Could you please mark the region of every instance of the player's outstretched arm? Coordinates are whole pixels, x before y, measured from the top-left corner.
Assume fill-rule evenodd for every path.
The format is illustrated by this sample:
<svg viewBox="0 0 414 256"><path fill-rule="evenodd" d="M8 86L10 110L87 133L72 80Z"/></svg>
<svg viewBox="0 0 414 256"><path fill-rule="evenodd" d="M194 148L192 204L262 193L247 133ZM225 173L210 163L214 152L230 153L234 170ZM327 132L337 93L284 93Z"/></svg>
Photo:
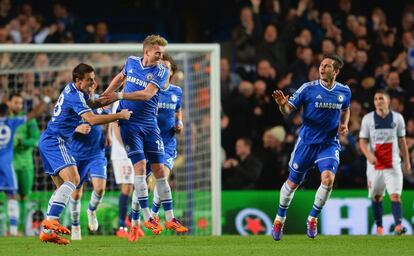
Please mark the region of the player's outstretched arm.
<svg viewBox="0 0 414 256"><path fill-rule="evenodd" d="M287 95L285 96L283 92L281 90L277 90L273 92L272 96L277 104L279 105L280 112L284 115L287 115L291 113L292 109L292 108L288 103L289 96Z"/></svg>
<svg viewBox="0 0 414 256"><path fill-rule="evenodd" d="M130 117L132 113L133 112L126 109L124 109L119 112L114 114L102 115L97 115L95 114L91 111L85 113L81 115L82 118L91 125L105 124L118 120L122 119L129 120Z"/></svg>
<svg viewBox="0 0 414 256"><path fill-rule="evenodd" d="M127 93L125 92L108 92L104 94L103 93L99 99L103 103L107 104L111 103L117 100L125 99L126 100L147 101L151 99L158 91L159 90L157 86L151 83L150 82L144 90Z"/></svg>
<svg viewBox="0 0 414 256"><path fill-rule="evenodd" d="M109 84L107 89L105 90L103 94L105 95L105 94L116 91L121 87L124 82L125 78L126 78L122 71L116 75L112 80L110 84Z"/></svg>

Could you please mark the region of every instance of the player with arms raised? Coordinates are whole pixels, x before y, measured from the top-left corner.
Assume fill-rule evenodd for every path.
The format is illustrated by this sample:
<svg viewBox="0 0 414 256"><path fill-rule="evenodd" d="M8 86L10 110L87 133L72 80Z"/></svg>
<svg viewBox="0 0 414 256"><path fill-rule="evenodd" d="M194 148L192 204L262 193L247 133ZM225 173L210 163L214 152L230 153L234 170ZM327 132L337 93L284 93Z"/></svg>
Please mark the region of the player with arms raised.
<svg viewBox="0 0 414 256"><path fill-rule="evenodd" d="M316 165L321 173L321 184L316 193L314 203L307 220L307 236L314 239L317 234L317 218L323 207L330 196L339 161L340 144L338 138L338 132L343 135L348 134L348 125L350 113L349 109L351 94L349 87L335 81L343 65L341 58L336 55L326 55L319 66L320 79L303 84L290 98L286 96L279 90L274 92L273 96L282 114L287 115L294 109L298 110L303 106L303 123L289 162L289 168L290 172L287 180L282 186L280 193L280 198L278 212L275 219L272 233L273 239L277 241L281 239L287 211L296 190L303 181L307 172Z"/></svg>
<svg viewBox="0 0 414 256"><path fill-rule="evenodd" d="M61 93L55 106L53 116L46 129L42 134L39 143L39 150L46 173L50 175L57 188L49 200L49 207L46 218L42 223L43 231L40 235L40 240L44 242L50 242L60 244L69 244L68 240L59 236L57 233L70 234L70 231L59 223L59 217L66 206L72 193L80 183L80 178L74 157L71 152L70 145L74 131L82 119L92 125L109 123L121 119L128 120L132 113L126 109L116 114L102 115L95 115L90 108L98 108L104 104L89 97L91 87L96 83L94 69L87 64L81 63L74 68L72 72L73 81L66 86Z"/></svg>
<svg viewBox="0 0 414 256"><path fill-rule="evenodd" d="M167 172L164 167L164 147L157 121L158 92L166 82L168 78L168 69L164 66L160 64L167 42L163 37L156 35L150 35L143 41L143 50L144 54L142 58L132 56L127 58L124 68L113 80L102 96L105 101L110 102L120 99L119 110L127 108L132 110L133 114L128 122L119 121L120 132L125 148L134 167L135 176L134 179L134 192L139 201L139 205L142 210L143 216L145 221L144 226L149 229L155 234L159 234L162 230L160 223L154 219L151 215L148 204L148 187L146 181L146 156L151 164L151 169L156 179L156 185L164 209L166 214L166 227L175 230L182 227L182 224L174 217L173 210L171 190L167 180ZM124 92L115 92L122 84L125 79Z"/></svg>
<svg viewBox="0 0 414 256"><path fill-rule="evenodd" d="M367 176L369 197L372 198L372 206L374 218L377 226L376 235L383 235L384 232L382 222L382 201L386 188L391 200L392 212L395 222L395 226L394 231L396 235L400 235L406 232L406 228L402 224L402 218L401 195L403 184L403 177L401 167L400 151L403 158L403 170L406 174L411 172L411 167L408 149L405 137L406 132L405 127L405 123L402 115L389 109L390 98L387 92L383 91L377 91L374 96L375 111L368 113L363 117L359 136L360 138L359 142L361 150L367 159Z"/></svg>

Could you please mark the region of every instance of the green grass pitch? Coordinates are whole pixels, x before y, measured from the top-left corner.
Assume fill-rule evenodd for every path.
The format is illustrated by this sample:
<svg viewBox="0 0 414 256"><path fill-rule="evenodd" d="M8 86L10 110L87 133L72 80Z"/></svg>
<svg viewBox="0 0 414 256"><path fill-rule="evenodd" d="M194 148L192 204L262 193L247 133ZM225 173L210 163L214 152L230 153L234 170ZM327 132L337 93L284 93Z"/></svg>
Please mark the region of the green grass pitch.
<svg viewBox="0 0 414 256"><path fill-rule="evenodd" d="M319 236L313 240L308 238L304 235L285 235L281 241L276 242L269 236L223 236L219 237L203 236L146 236L134 243L112 236L84 236L82 241L74 241L65 246L41 243L37 238L17 237L0 237L0 256L14 255L45 256L55 255L62 256L95 255L104 256L149 255L166 256L178 255L182 256L187 255L235 255L239 256L246 255L264 255L268 256L277 255L283 256L296 255L316 256L323 255L340 255L353 256L362 255L366 256L373 255L377 256L408 255L414 255L414 236L385 236L381 237L371 236Z"/></svg>

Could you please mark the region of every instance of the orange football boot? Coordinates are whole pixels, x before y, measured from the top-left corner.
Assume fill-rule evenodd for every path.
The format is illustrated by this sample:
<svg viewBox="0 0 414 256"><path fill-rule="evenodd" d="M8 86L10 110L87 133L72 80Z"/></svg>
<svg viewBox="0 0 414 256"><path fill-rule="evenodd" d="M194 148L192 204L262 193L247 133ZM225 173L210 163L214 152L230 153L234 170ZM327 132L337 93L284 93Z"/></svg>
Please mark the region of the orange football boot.
<svg viewBox="0 0 414 256"><path fill-rule="evenodd" d="M48 234L44 232L41 232L39 236L39 239L43 242L48 243L55 243L61 245L66 245L70 243L70 241L66 239L61 237L57 234L54 232Z"/></svg>
<svg viewBox="0 0 414 256"><path fill-rule="evenodd" d="M52 230L58 233L66 234L70 234L70 230L65 227L61 225L57 219L47 220L46 219L42 221L42 224L41 224L44 229L47 229Z"/></svg>
<svg viewBox="0 0 414 256"><path fill-rule="evenodd" d="M188 232L188 228L183 225L178 219L174 218L170 220L172 221L165 221L165 225L166 229L171 230L173 230L178 233L184 233Z"/></svg>

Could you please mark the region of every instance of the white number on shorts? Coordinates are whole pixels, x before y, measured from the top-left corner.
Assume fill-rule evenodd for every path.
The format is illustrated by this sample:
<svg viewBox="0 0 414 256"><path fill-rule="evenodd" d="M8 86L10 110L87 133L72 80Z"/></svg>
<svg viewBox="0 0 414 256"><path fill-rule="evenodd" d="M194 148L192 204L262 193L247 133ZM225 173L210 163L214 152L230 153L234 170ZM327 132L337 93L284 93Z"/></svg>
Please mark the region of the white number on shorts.
<svg viewBox="0 0 414 256"><path fill-rule="evenodd" d="M157 148L158 146L158 151L164 151L164 146L162 141L158 140L156 140Z"/></svg>

